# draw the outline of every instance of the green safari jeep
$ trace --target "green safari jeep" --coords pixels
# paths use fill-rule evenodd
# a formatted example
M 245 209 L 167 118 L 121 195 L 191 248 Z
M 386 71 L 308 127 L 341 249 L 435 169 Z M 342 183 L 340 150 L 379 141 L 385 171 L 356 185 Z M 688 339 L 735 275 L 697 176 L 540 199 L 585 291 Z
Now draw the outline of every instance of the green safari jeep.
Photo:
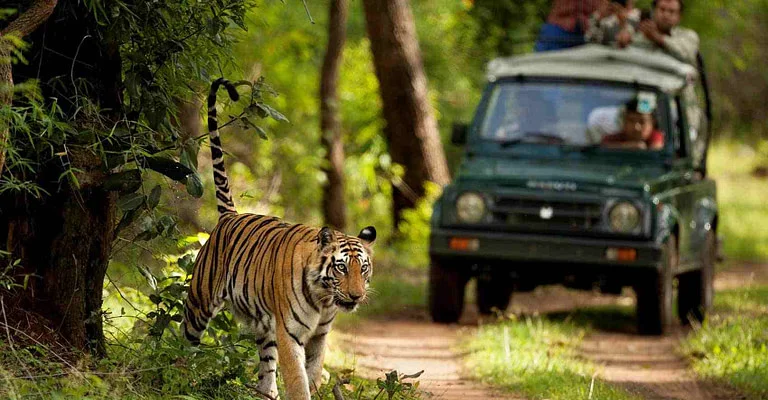
M 447 186 L 435 205 L 431 223 L 429 309 L 434 322 L 455 323 L 463 312 L 465 287 L 469 279 L 476 278 L 476 301 L 481 314 L 507 308 L 513 291 L 531 291 L 538 285 L 563 284 L 568 287 L 617 294 L 628 285 L 636 292 L 638 333 L 663 334 L 673 321 L 674 287 L 677 291 L 677 311 L 683 323 L 702 319 L 712 302 L 718 219 L 715 182 L 707 177 L 706 162 L 709 139 L 709 98 L 702 68 L 695 68 L 661 53 L 635 49 L 619 50 L 589 45 L 573 49 L 494 60 L 488 64 L 488 83 L 471 125 L 454 125 L 452 142 L 466 145 L 464 158 L 453 182 Z

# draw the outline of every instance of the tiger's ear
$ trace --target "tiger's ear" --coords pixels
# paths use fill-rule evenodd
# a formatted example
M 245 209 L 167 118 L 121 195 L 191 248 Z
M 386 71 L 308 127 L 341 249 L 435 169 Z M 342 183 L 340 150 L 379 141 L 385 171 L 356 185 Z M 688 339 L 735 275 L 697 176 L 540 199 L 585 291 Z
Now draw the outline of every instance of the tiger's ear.
M 332 229 L 328 227 L 323 227 L 318 234 L 318 241 L 320 249 L 324 250 L 329 249 L 331 245 L 334 241 L 334 237 Z
M 372 245 L 376 238 L 376 230 L 373 226 L 369 226 L 362 229 L 358 236 L 364 243 L 368 246 Z

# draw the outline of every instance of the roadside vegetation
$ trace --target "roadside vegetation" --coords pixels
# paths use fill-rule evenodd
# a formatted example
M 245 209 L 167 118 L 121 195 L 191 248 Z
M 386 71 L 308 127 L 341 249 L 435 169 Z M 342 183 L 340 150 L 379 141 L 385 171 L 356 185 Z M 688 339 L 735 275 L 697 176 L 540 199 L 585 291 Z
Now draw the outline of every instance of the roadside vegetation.
M 19 328 L 5 323 L 5 302 L 0 318 L 0 399 L 42 398 L 63 399 L 166 399 L 261 399 L 255 390 L 258 371 L 258 352 L 252 335 L 240 330 L 231 315 L 224 311 L 213 319 L 199 348 L 191 347 L 178 330 L 184 296 L 195 252 L 188 247 L 207 238 L 201 234 L 184 238 L 178 242 L 179 252 L 163 254 L 164 267 L 151 271 L 147 268 L 134 269 L 117 261 L 110 268 L 120 286 L 110 279 L 104 289 L 109 358 L 99 359 L 85 357 L 64 346 L 52 347 L 47 336 L 54 336 L 53 332 L 36 328 L 34 318 L 28 326 Z M 420 398 L 417 379 L 394 372 L 371 380 L 355 375 L 355 362 L 338 348 L 330 347 L 326 356 L 330 379 L 312 398 L 318 400 L 339 400 L 338 393 L 346 400 L 381 398 L 406 400 Z M 419 302 L 420 287 L 398 285 L 394 275 L 385 273 L 375 286 L 382 295 L 372 308 L 362 307 L 362 315 L 374 315 L 387 306 L 409 306 Z M 283 381 L 278 374 L 279 390 L 283 393 Z M 350 324 L 360 317 L 349 316 Z
M 765 205 L 765 200 L 768 196 L 768 177 L 754 173 L 761 167 L 768 167 L 768 144 L 756 147 L 729 141 L 715 142 L 709 153 L 709 172 L 718 184 L 718 204 L 720 211 L 719 235 L 724 239 L 724 254 L 729 260 L 744 261 L 753 261 L 768 260 L 768 209 Z
M 629 392 L 601 381 L 597 376 L 600 368 L 579 356 L 577 350 L 584 337 L 589 334 L 590 328 L 570 321 L 556 321 L 541 317 L 517 317 L 513 316 L 498 323 L 481 326 L 476 334 L 464 346 L 471 353 L 467 358 L 467 365 L 471 374 L 479 380 L 504 389 L 524 394 L 528 399 L 636 399 Z
M 741 390 L 750 398 L 758 399 L 768 397 L 768 311 L 768 284 L 756 282 L 745 287 L 717 292 L 713 312 L 701 327 L 696 327 L 683 344 L 683 352 L 689 357 L 696 372 L 702 377 L 727 383 Z M 724 239 L 724 252 L 728 261 L 725 265 L 746 261 L 765 262 L 768 258 L 768 210 L 765 206 L 765 199 L 768 195 L 768 179 L 759 173 L 761 167 L 768 165 L 768 147 L 764 144 L 756 149 L 750 147 L 729 142 L 715 144 L 710 154 L 710 170 L 718 185 L 718 200 L 721 213 L 720 234 Z
M 684 352 L 691 360 L 694 369 L 703 377 L 725 382 L 739 389 L 751 399 L 765 399 L 768 395 L 768 286 L 754 286 L 749 288 L 723 291 L 718 293 L 715 299 L 715 308 L 713 314 L 698 328 L 690 335 L 683 347 Z

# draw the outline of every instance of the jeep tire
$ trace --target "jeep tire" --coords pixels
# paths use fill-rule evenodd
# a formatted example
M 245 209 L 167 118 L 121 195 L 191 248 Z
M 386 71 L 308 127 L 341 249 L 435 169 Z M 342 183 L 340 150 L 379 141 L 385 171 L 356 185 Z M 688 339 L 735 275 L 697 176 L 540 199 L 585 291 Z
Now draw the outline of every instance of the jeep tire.
M 636 313 L 637 317 L 637 329 L 640 334 L 651 335 L 662 335 L 668 330 L 672 323 L 673 313 L 673 274 L 678 262 L 676 237 L 672 234 L 662 248 L 662 261 L 660 270 L 649 271 L 639 276 L 634 286 L 637 299 Z
M 477 277 L 476 288 L 476 301 L 479 313 L 482 315 L 490 315 L 496 310 L 503 313 L 509 305 L 513 289 L 513 283 L 511 279 L 506 278 L 493 275 L 482 275 Z
M 687 324 L 693 321 L 699 322 L 703 322 L 707 311 L 711 308 L 713 299 L 713 286 L 715 263 L 717 255 L 717 245 L 715 232 L 710 229 L 707 234 L 700 259 L 701 268 L 681 274 L 678 278 L 678 312 L 682 323 Z
M 429 281 L 429 311 L 433 321 L 437 323 L 454 323 L 458 321 L 462 313 L 464 305 L 464 301 L 465 287 L 468 280 L 468 272 L 462 269 L 457 265 L 451 265 L 450 259 L 440 259 L 433 257 L 431 259 Z

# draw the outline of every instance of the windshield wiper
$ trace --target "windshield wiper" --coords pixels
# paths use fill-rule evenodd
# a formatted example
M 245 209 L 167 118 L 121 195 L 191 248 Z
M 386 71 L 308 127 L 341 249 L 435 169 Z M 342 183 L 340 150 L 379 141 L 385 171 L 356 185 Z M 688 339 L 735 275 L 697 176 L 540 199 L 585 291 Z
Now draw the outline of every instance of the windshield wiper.
M 516 145 L 520 143 L 525 142 L 530 138 L 535 138 L 542 139 L 548 142 L 551 141 L 555 141 L 554 145 L 555 144 L 562 144 L 565 140 L 561 137 L 555 134 L 550 133 L 546 132 L 534 131 L 529 132 L 525 132 L 520 136 L 516 138 L 498 142 L 504 148 Z

